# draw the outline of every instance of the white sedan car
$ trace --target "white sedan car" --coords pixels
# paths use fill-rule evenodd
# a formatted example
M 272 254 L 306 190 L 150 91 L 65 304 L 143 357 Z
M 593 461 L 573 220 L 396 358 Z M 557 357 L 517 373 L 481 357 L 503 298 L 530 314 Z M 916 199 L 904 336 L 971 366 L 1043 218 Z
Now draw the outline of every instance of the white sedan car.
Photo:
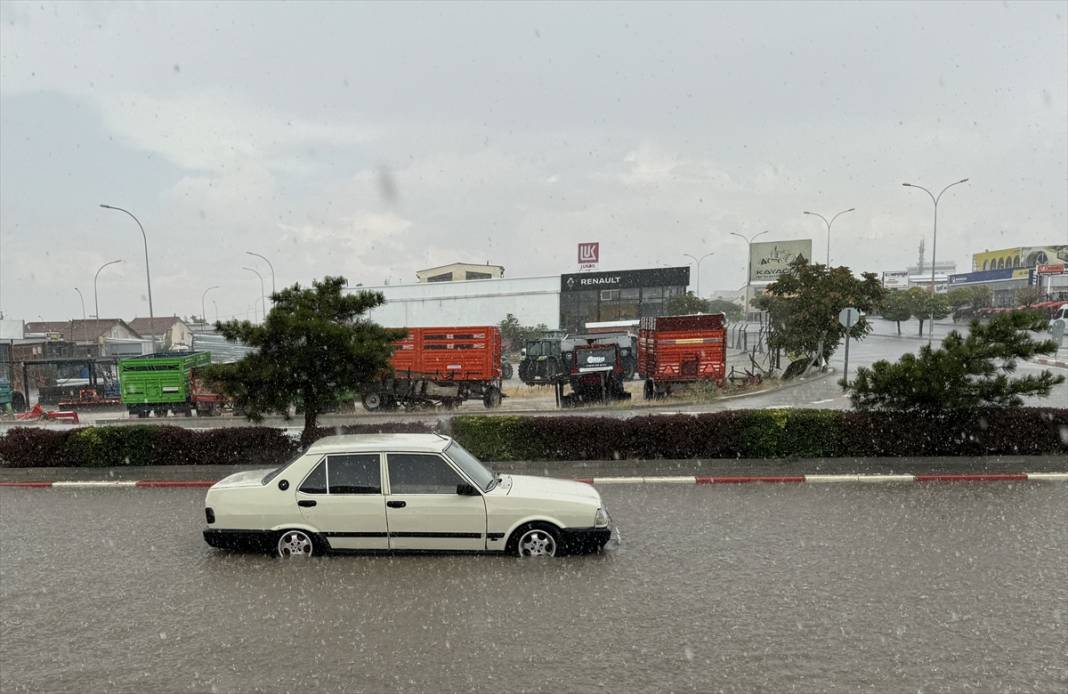
M 314 444 L 304 453 L 279 469 L 240 472 L 215 483 L 207 492 L 205 541 L 214 547 L 230 549 L 260 549 L 274 552 L 283 557 L 305 557 L 329 551 L 455 551 L 502 552 L 522 556 L 554 556 L 568 552 L 597 551 L 618 538 L 599 493 L 590 485 L 574 481 L 518 475 L 496 475 L 450 437 L 433 434 L 380 434 L 325 437 Z

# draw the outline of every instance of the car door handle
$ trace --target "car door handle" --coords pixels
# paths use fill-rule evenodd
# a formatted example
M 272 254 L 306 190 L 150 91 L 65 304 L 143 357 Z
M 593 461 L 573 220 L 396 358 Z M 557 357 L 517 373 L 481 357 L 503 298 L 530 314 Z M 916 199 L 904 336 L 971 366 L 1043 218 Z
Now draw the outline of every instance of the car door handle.
M 396 500 L 391 500 L 386 502 L 386 505 L 391 508 L 402 508 L 406 507 L 406 501 Z
M 317 502 L 314 500 L 300 500 L 297 502 L 299 507 L 313 507 L 317 505 Z

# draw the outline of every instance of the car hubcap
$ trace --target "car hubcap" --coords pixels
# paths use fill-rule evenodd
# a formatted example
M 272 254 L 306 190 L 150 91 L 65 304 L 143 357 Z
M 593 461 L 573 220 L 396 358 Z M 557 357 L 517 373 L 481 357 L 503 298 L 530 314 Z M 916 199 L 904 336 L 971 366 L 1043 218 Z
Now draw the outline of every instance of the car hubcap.
M 313 547 L 311 540 L 307 535 L 301 532 L 292 531 L 283 534 L 279 540 L 278 545 L 278 555 L 285 558 L 294 557 L 307 557 L 312 555 Z
M 528 557 L 541 556 L 554 556 L 556 551 L 556 543 L 553 537 L 548 533 L 542 530 L 531 530 L 524 534 L 521 538 L 518 545 L 520 556 Z

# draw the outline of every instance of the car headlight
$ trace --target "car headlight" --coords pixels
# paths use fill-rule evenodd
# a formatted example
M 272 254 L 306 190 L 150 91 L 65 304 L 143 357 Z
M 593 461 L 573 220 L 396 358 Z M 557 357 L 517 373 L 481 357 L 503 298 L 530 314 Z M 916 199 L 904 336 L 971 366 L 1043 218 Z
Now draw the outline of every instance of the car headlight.
M 598 507 L 595 514 L 595 519 L 594 523 L 595 527 L 605 527 L 609 525 L 610 517 L 605 507 Z

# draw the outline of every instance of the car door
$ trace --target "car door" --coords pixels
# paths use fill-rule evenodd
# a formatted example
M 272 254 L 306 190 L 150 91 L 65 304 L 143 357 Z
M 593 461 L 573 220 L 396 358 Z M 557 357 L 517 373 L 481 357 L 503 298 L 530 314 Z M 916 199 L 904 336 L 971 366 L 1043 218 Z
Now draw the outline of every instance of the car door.
M 386 499 L 386 513 L 390 549 L 409 550 L 485 550 L 486 509 L 482 494 L 474 487 L 472 496 L 458 493 L 458 486 L 471 484 L 440 455 L 421 453 L 388 453 L 387 458 L 389 487 Z
M 330 454 L 319 462 L 301 483 L 296 493 L 298 507 L 306 522 L 317 528 L 333 549 L 388 549 L 388 544 L 385 505 L 381 481 L 381 453 L 364 454 Z

